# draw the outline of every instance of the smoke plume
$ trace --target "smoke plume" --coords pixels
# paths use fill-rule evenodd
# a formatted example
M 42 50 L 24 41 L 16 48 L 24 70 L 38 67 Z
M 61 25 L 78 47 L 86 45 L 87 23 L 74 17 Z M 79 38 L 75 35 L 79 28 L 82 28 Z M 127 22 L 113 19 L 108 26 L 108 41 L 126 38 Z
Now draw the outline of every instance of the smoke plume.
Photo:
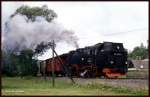
M 66 29 L 60 24 L 58 23 L 54 20 L 50 22 L 47 22 L 44 17 L 40 16 L 37 16 L 35 21 L 28 21 L 27 23 L 27 17 L 24 15 L 18 14 L 11 18 L 5 23 L 5 32 L 3 32 L 3 36 L 4 38 L 2 42 L 2 46 L 4 50 L 11 52 L 18 52 L 24 49 L 30 49 L 34 50 L 38 44 L 39 44 L 42 42 L 49 42 L 53 40 L 54 40 L 56 44 L 59 42 L 64 41 L 72 45 L 77 48 L 78 48 L 78 46 L 77 42 L 78 38 L 75 36 L 73 31 L 70 31 Z

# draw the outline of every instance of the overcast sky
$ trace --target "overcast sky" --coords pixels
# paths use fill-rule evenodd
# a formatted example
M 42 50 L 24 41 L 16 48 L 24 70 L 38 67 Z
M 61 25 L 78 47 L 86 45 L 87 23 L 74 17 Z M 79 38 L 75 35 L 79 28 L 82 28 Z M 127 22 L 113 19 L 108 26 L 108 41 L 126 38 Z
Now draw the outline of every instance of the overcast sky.
M 2 2 L 2 27 L 4 23 L 8 18 L 16 9 L 17 8 L 23 4 L 25 5 L 32 6 L 39 6 L 46 5 L 49 7 L 48 8 L 52 9 L 56 12 L 58 16 L 56 20 L 57 21 L 65 27 L 66 29 L 74 31 L 78 38 L 79 47 L 83 47 L 92 45 L 105 41 L 118 42 L 123 43 L 125 48 L 129 50 L 133 50 L 134 47 L 140 45 L 140 43 L 144 43 L 145 46 L 147 46 L 148 34 L 148 2 Z M 56 49 L 59 54 L 61 54 L 69 51 L 75 48 L 65 43 L 59 43 L 61 44 L 57 44 L 57 48 Z M 51 53 L 50 49 L 47 54 L 46 52 L 42 57 L 39 57 L 39 59 L 45 59 L 51 57 Z

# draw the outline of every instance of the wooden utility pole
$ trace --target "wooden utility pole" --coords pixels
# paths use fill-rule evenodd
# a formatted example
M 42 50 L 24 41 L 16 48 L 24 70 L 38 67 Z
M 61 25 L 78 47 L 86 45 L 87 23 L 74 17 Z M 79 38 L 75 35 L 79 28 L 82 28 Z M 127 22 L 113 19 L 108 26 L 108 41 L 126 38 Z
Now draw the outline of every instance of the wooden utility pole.
M 74 85 L 75 83 L 75 82 L 72 77 L 70 73 L 69 75 L 70 71 L 69 73 L 69 67 L 65 66 L 62 61 L 60 57 L 58 55 L 54 49 L 53 51 L 55 54 L 57 58 L 58 56 L 58 59 L 63 67 L 65 68 L 66 71 L 67 69 L 66 73 L 67 71 L 67 75 L 71 80 Z
M 69 75 L 69 68 L 63 64 L 62 60 L 61 59 L 58 55 L 55 50 L 55 44 L 53 39 L 51 47 L 52 51 L 52 63 L 51 61 L 52 67 L 52 80 L 53 88 L 55 86 L 55 82 L 54 69 L 55 69 L 54 66 L 54 54 L 55 54 L 57 58 L 58 56 L 58 59 L 62 66 L 66 68 L 64 69 L 67 70 L 67 74 L 69 78 L 70 78 L 73 83 L 75 83 L 71 75 L 70 73 Z
M 52 84 L 53 88 L 55 85 L 55 81 L 54 68 L 55 70 L 54 65 L 54 48 L 55 44 L 53 39 L 52 44 Z
M 43 71 L 44 77 L 45 81 L 46 79 L 46 61 L 44 61 Z

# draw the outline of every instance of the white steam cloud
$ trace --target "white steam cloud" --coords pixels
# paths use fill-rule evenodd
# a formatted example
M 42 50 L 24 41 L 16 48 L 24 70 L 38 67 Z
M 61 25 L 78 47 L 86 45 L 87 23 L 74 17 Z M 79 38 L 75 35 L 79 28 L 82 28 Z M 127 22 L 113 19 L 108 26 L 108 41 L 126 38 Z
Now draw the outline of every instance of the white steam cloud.
M 49 42 L 53 40 L 57 43 L 58 42 L 64 41 L 72 45 L 77 48 L 78 48 L 78 46 L 77 42 L 78 38 L 75 36 L 73 31 L 70 31 L 66 29 L 61 25 L 54 20 L 49 23 L 43 18 L 45 17 L 37 16 L 35 21 L 34 22 L 30 21 L 27 22 L 27 17 L 23 15 L 19 14 L 17 14 L 17 15 L 12 18 L 11 18 L 8 20 L 5 28 L 6 28 L 3 33 L 3 36 L 4 38 L 2 42 L 2 46 L 4 50 L 13 52 L 17 52 L 27 48 L 34 50 L 38 44 L 39 44 L 42 42 Z

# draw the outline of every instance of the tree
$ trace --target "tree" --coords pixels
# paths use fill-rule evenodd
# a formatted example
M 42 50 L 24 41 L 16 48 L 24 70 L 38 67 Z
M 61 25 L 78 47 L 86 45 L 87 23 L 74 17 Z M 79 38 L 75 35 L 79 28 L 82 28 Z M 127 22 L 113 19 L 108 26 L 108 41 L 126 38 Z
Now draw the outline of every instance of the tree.
M 26 16 L 27 17 L 27 21 L 32 20 L 30 21 L 35 21 L 35 20 L 37 16 L 41 16 L 45 18 L 48 22 L 51 22 L 56 16 L 57 18 L 57 15 L 53 10 L 49 9 L 48 8 L 46 5 L 44 5 L 40 8 L 41 7 L 36 7 L 22 6 L 21 7 L 17 9 L 15 13 L 11 15 L 11 18 L 18 14 L 21 14 Z
M 5 53 L 7 52 L 2 51 L 2 74 L 4 74 L 8 76 L 14 76 L 18 74 L 18 67 L 17 69 L 18 63 L 18 59 L 16 55 L 12 53 L 11 54 Z
M 9 54 L 3 51 L 2 56 L 2 74 L 6 75 L 7 76 L 19 76 L 24 77 L 22 76 L 30 75 L 35 76 L 37 74 L 38 68 L 37 64 L 37 60 L 33 59 L 32 58 L 34 54 L 34 52 L 30 49 L 24 49 L 26 50 L 22 50 L 19 55 L 13 53 Z
M 32 59 L 34 52 L 30 49 L 25 49 L 27 50 L 22 50 L 19 56 L 20 63 L 21 63 L 20 67 L 21 77 L 28 75 L 36 75 L 37 71 L 38 71 L 38 67 L 36 61 L 37 60 Z
M 129 57 L 133 59 L 143 59 L 148 58 L 148 50 L 143 44 L 142 42 L 141 45 L 134 48 L 132 52 L 130 54 L 129 52 Z

